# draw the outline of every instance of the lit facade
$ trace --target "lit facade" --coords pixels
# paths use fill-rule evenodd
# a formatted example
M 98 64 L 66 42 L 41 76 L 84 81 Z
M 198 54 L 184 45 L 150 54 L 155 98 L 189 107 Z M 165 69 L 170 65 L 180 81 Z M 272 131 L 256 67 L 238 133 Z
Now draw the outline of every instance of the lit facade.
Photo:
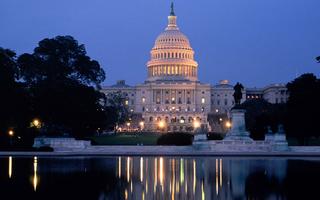
M 227 80 L 223 80 L 218 84 L 213 86 L 209 84 L 201 83 L 198 79 L 198 64 L 194 59 L 194 52 L 187 37 L 180 31 L 177 25 L 177 17 L 172 9 L 168 19 L 168 24 L 164 31 L 158 36 L 150 53 L 150 59 L 147 63 L 147 72 L 148 77 L 144 83 L 134 86 L 126 85 L 124 81 L 118 81 L 116 85 L 104 87 L 102 91 L 106 94 L 116 92 L 121 92 L 126 100 L 125 103 L 128 107 L 128 109 L 135 117 L 131 124 L 133 126 L 139 127 L 140 122 L 143 121 L 143 129 L 146 131 L 182 131 L 193 132 L 196 125 L 213 132 L 216 128 L 208 123 L 208 114 L 228 114 L 230 110 L 234 105 L 233 92 L 234 94 L 233 86 L 229 84 Z M 243 92 L 243 102 L 247 97 L 246 93 L 256 96 L 253 90 L 257 90 L 260 98 L 264 98 L 272 103 L 277 103 L 275 99 L 280 97 L 275 97 L 277 91 L 282 94 L 281 90 L 286 90 L 285 86 L 280 87 L 275 87 L 259 89 L 245 89 Z M 283 97 L 284 100 L 288 99 Z

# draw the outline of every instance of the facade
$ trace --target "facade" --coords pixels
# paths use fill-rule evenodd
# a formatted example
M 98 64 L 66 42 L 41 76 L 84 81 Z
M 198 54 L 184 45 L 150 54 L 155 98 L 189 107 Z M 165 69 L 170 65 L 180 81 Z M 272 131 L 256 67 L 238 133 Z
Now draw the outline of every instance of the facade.
M 233 92 L 234 94 L 233 86 L 225 79 L 218 84 L 213 86 L 209 84 L 201 83 L 198 79 L 198 64 L 194 59 L 194 52 L 187 37 L 180 31 L 177 25 L 177 19 L 172 6 L 168 20 L 168 24 L 164 31 L 157 38 L 153 47 L 150 52 L 150 59 L 147 63 L 147 71 L 148 76 L 144 83 L 134 86 L 125 85 L 125 81 L 118 81 L 115 85 L 104 87 L 102 91 L 106 94 L 116 92 L 122 93 L 129 111 L 137 117 L 129 125 L 136 126 L 146 131 L 184 131 L 191 132 L 196 128 L 200 127 L 214 132 L 214 127 L 208 123 L 208 114 L 224 114 L 228 115 L 230 110 L 234 105 Z M 257 98 L 255 97 L 264 98 L 272 103 L 280 103 L 280 101 L 286 101 L 287 95 L 285 86 L 279 85 L 275 85 L 261 89 L 245 89 L 243 92 L 243 102 L 247 98 Z

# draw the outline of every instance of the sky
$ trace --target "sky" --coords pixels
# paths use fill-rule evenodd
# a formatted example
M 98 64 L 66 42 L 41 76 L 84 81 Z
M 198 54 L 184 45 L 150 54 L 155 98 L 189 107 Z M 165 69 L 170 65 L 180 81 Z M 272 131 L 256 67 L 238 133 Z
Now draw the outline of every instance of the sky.
M 320 77 L 320 64 L 316 63 L 315 58 L 320 55 L 320 0 L 174 0 L 175 12 L 180 30 L 188 37 L 195 52 L 195 58 L 199 65 L 198 72 L 200 81 L 204 83 L 217 84 L 219 80 L 228 79 L 232 84 L 240 82 L 247 87 L 261 87 L 274 83 L 285 83 L 304 73 L 313 73 Z M 99 62 L 106 72 L 106 79 L 103 85 L 112 85 L 118 80 L 124 79 L 129 85 L 135 85 L 144 82 L 147 76 L 146 64 L 149 59 L 149 54 L 156 38 L 165 29 L 170 9 L 170 0 L 37 0 L 0 0 L 0 47 L 12 49 L 19 55 L 23 53 L 31 53 L 39 41 L 45 38 L 50 38 L 60 35 L 71 35 L 80 43 L 85 45 L 88 55 Z

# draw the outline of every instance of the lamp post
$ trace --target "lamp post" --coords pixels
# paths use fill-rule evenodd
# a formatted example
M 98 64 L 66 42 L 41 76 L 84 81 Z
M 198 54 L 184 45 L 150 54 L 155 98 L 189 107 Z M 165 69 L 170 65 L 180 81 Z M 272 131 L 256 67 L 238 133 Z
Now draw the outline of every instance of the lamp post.
M 138 124 L 140 125 L 140 130 L 142 131 L 144 128 L 144 121 L 142 121 Z
M 8 133 L 8 134 L 10 138 L 10 146 L 12 146 L 12 139 L 14 135 L 14 131 L 13 130 L 9 130 Z
M 158 126 L 161 131 L 164 131 L 164 129 L 166 125 L 165 121 L 161 121 L 163 120 L 159 121 Z

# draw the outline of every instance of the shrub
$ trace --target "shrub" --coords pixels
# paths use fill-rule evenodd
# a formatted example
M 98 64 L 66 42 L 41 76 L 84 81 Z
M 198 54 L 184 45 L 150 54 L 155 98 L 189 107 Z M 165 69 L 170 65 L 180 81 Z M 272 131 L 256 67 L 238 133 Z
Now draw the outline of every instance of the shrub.
M 179 132 L 176 132 L 172 133 L 168 133 L 163 135 L 159 137 L 157 141 L 157 145 L 172 145 L 181 146 L 188 145 L 192 145 L 193 137 L 193 135 L 188 133 Z

